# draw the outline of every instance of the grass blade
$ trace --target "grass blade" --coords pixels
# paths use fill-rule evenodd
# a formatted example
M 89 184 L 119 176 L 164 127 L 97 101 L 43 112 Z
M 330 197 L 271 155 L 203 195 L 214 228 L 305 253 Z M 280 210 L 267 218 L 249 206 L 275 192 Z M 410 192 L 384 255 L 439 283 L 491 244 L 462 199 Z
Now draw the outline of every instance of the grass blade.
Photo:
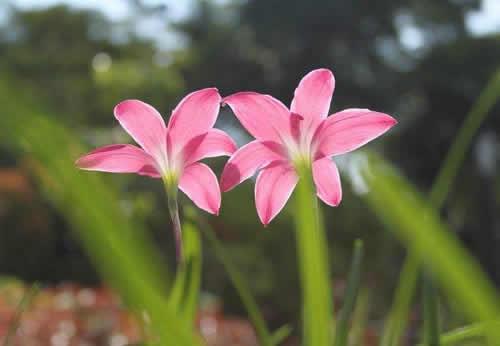
M 493 322 L 491 323 L 487 323 L 475 324 L 457 329 L 446 333 L 441 336 L 441 341 L 442 345 L 450 345 L 462 342 L 467 339 L 485 337 L 486 334 L 489 328 L 500 328 L 500 322 Z M 494 324 L 493 326 L 490 324 Z
M 182 313 L 189 325 L 193 326 L 195 320 L 199 298 L 199 294 L 201 283 L 202 251 L 199 230 L 189 217 L 183 226 L 183 234 L 186 263 L 186 272 L 185 295 L 182 307 Z
M 294 216 L 295 222 L 300 278 L 302 287 L 303 321 L 303 344 L 307 346 L 330 346 L 332 339 L 332 329 L 334 325 L 333 316 L 332 291 L 330 283 L 330 274 L 328 265 L 326 236 L 320 218 L 317 199 L 311 175 L 311 167 L 297 167 L 300 179 L 295 190 L 295 211 Z
M 207 239 L 215 254 L 224 267 L 247 311 L 249 317 L 256 331 L 259 340 L 259 344 L 263 346 L 270 346 L 274 345 L 272 335 L 268 330 L 264 319 L 254 298 L 249 290 L 245 280 L 233 263 L 227 254 L 227 252 L 224 247 L 217 238 L 215 233 L 209 224 L 204 223 L 199 227 L 205 230 L 202 233 Z
M 430 201 L 437 209 L 441 208 L 454 182 L 475 134 L 500 96 L 500 69 L 498 69 L 488 83 L 467 115 L 464 122 L 451 147 L 437 176 L 430 193 Z M 399 292 L 406 292 L 408 299 L 406 301 L 407 305 L 404 306 L 405 301 L 402 299 L 397 299 L 391 309 L 386 327 L 383 334 L 383 345 L 398 345 L 399 336 L 393 334 L 401 335 L 403 331 L 397 331 L 396 327 L 405 328 L 407 323 L 402 321 L 402 319 L 407 319 L 413 294 L 409 291 L 414 291 L 418 276 L 417 255 L 409 252 L 404 264 L 396 292 L 396 298 Z M 413 284 L 413 289 L 410 289 L 409 285 L 403 280 L 407 280 Z
M 192 216 L 185 216 L 186 220 L 183 224 L 182 228 L 183 258 L 179 265 L 177 273 L 168 300 L 171 307 L 180 314 L 188 326 L 193 326 L 195 320 L 201 282 L 202 251 L 199 232 L 192 220 Z M 195 212 L 188 208 L 186 214 L 191 215 Z
M 442 206 L 456 178 L 458 172 L 464 161 L 475 134 L 493 107 L 496 103 L 500 96 L 500 69 L 498 69 L 478 98 L 470 112 L 469 112 L 450 149 L 438 174 L 430 194 L 430 200 L 432 204 L 439 208 Z
M 419 265 L 419 259 L 414 253 L 405 260 L 400 276 L 399 284 L 396 289 L 394 300 L 383 330 L 380 346 L 397 346 L 401 344 L 401 339 L 405 330 L 407 325 L 410 306 L 415 293 L 416 287 L 417 276 Z
M 355 243 L 352 261 L 346 287 L 346 293 L 341 311 L 340 311 L 335 330 L 335 346 L 346 346 L 349 327 L 349 322 L 355 306 L 361 280 L 363 253 L 363 245 L 362 241 L 358 239 Z
M 352 323 L 350 337 L 349 336 L 350 345 L 364 345 L 364 336 L 368 319 L 369 311 L 369 291 L 366 289 L 362 289 L 359 294 L 354 312 L 353 313 Z
M 497 293 L 478 264 L 463 247 L 453 234 L 442 224 L 437 213 L 398 172 L 377 155 L 370 153 L 368 157 L 368 165 L 362 170 L 371 191 L 365 195 L 367 201 L 380 218 L 410 251 L 415 251 L 420 261 L 425 262 L 435 278 L 450 297 L 458 300 L 465 315 L 474 321 L 490 321 L 495 319 L 500 309 Z M 500 341 L 500 331 L 492 329 L 490 334 Z
M 280 345 L 289 337 L 292 332 L 293 328 L 288 325 L 284 325 L 276 330 L 271 337 L 273 346 L 274 345 Z
M 17 331 L 18 330 L 22 315 L 28 307 L 40 290 L 40 286 L 35 282 L 29 289 L 25 291 L 19 303 L 12 321 L 10 322 L 4 341 L 3 346 L 11 346 L 12 339 Z
M 438 302 L 436 290 L 433 286 L 434 285 L 431 279 L 428 274 L 424 274 L 422 287 L 423 293 L 422 295 L 424 315 L 423 324 L 423 340 L 426 345 L 431 346 L 440 346 L 439 325 Z
M 118 291 L 126 303 L 136 311 L 144 311 L 149 317 L 154 334 L 162 346 L 187 346 L 198 345 L 199 341 L 193 330 L 179 323 L 176 314 L 169 306 L 166 299 L 167 279 L 164 266 L 160 266 L 159 256 L 143 226 L 125 216 L 120 206 L 120 200 L 110 183 L 104 179 L 103 175 L 77 171 L 73 163 L 77 157 L 86 151 L 75 138 L 79 138 L 67 128 L 54 120 L 30 98 L 22 98 L 17 92 L 14 96 L 9 90 L 24 90 L 14 87 L 15 83 L 2 84 L 0 86 L 0 99 L 6 116 L 0 117 L 0 133 L 13 148 L 31 160 L 34 175 L 40 183 L 41 190 L 66 219 L 79 238 L 101 276 Z

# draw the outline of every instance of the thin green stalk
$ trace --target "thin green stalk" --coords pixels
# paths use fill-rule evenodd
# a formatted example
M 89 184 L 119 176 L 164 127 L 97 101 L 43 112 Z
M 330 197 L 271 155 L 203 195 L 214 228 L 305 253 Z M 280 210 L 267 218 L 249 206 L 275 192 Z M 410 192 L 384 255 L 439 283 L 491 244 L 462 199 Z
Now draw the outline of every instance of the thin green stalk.
M 358 295 L 361 279 L 363 252 L 363 245 L 362 241 L 358 239 L 355 243 L 353 256 L 351 264 L 350 273 L 347 281 L 346 292 L 342 308 L 339 315 L 335 331 L 335 346 L 346 346 L 349 327 L 349 322 L 355 306 Z
M 468 149 L 470 146 L 475 134 L 500 96 L 500 68 L 490 80 L 467 115 L 448 153 L 431 189 L 429 196 L 430 201 L 437 209 L 441 208 L 456 178 L 459 169 L 463 163 Z M 406 307 L 402 305 L 404 302 L 396 299 L 390 313 L 388 323 L 391 327 L 391 334 L 395 333 L 393 326 L 399 323 L 403 328 L 407 322 L 402 323 L 392 320 L 399 320 L 407 318 L 412 295 L 414 295 L 418 274 L 418 267 L 415 265 L 419 260 L 416 254 L 410 251 L 402 268 L 407 268 L 405 275 L 401 275 L 396 292 L 406 291 L 409 298 Z M 392 343 L 382 344 L 385 345 L 398 345 L 398 340 L 392 335 L 385 331 L 383 336 L 388 335 L 385 339 L 392 339 Z M 412 290 L 404 280 L 408 280 L 414 284 Z M 399 314 L 391 314 L 399 310 Z M 396 308 L 396 304 L 401 305 Z
M 203 223 L 200 228 L 205 230 L 202 234 L 204 235 L 213 249 L 215 254 L 224 267 L 246 309 L 249 317 L 256 331 L 259 340 L 259 344 L 263 346 L 271 346 L 275 345 L 272 336 L 268 330 L 264 319 L 254 298 L 251 293 L 245 280 L 228 256 L 226 250 L 217 238 L 211 226 L 206 223 Z
M 407 318 L 414 293 L 417 279 L 417 275 L 419 264 L 419 260 L 415 253 L 411 251 L 411 254 L 404 263 L 401 271 L 399 284 L 396 289 L 394 299 L 383 332 L 380 345 L 383 346 L 398 346 L 405 330 L 408 322 Z
M 187 273 L 185 278 L 184 291 L 184 297 L 182 307 L 183 314 L 189 325 L 193 326 L 195 319 L 197 310 L 201 280 L 202 250 L 199 231 L 197 227 L 189 220 L 183 224 L 184 247 L 186 260 L 186 265 L 185 269 Z
M 370 301 L 369 290 L 367 289 L 362 289 L 359 294 L 354 312 L 353 311 L 352 324 L 349 339 L 350 345 L 364 345 L 364 337 L 366 329 L 366 326 L 368 319 L 370 304 L 369 306 Z
M 318 210 L 318 204 L 312 179 L 310 167 L 304 165 L 296 167 L 300 178 L 295 191 L 295 210 L 294 217 L 296 225 L 296 236 L 302 293 L 303 311 L 303 344 L 307 346 L 329 346 L 332 340 L 332 327 L 334 323 L 333 316 L 332 291 L 330 285 L 330 275 L 327 254 L 327 241 Z
M 477 131 L 500 96 L 500 70 L 499 68 L 490 80 L 488 84 L 482 92 L 471 110 L 466 117 L 448 153 L 433 185 L 430 195 L 430 202 L 438 208 L 442 206 L 456 178 L 459 169 L 462 165 L 466 157 L 468 150 Z
M 176 185 L 171 183 L 168 178 L 164 178 L 164 184 L 167 196 L 168 203 L 168 207 L 172 223 L 173 230 L 175 242 L 177 263 L 180 264 L 184 261 L 183 247 L 182 234 L 182 229 L 180 221 L 178 204 L 177 197 L 177 193 L 178 189 Z
M 458 328 L 449 332 L 445 333 L 440 336 L 440 341 L 442 345 L 454 345 L 458 343 L 463 342 L 468 339 L 485 338 L 489 329 L 494 327 L 498 328 L 500 326 L 500 322 L 494 321 L 487 323 L 478 323 Z M 429 346 L 425 342 L 418 345 L 421 346 Z
M 289 336 L 292 332 L 292 328 L 288 325 L 284 325 L 276 330 L 271 336 L 273 345 L 281 345 Z
M 440 346 L 438 311 L 438 302 L 436 290 L 432 281 L 432 280 L 428 274 L 424 274 L 422 287 L 423 293 L 423 308 L 424 312 L 423 327 L 423 340 L 426 345 L 431 346 Z
M 22 315 L 32 301 L 34 297 L 39 293 L 40 287 L 37 283 L 34 283 L 23 295 L 16 310 L 15 314 L 13 319 L 9 325 L 4 341 L 3 346 L 9 346 L 13 343 L 11 341 L 18 329 Z
M 489 328 L 492 328 L 491 323 L 495 324 L 497 328 L 500 326 L 500 322 L 493 322 L 489 323 L 483 323 L 475 324 L 460 328 L 446 333 L 441 336 L 441 341 L 442 345 L 451 345 L 460 342 L 462 342 L 467 339 L 485 337 Z

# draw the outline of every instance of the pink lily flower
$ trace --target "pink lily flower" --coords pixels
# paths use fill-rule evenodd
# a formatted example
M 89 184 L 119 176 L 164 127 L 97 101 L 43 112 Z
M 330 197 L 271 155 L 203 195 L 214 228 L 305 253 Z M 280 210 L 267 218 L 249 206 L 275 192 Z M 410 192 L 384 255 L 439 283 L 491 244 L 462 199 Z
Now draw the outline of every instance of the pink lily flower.
M 307 74 L 300 82 L 296 89 L 290 109 L 272 96 L 251 92 L 240 92 L 226 97 L 222 103 L 229 105 L 245 129 L 256 139 L 237 150 L 226 164 L 221 177 L 221 189 L 226 192 L 251 176 L 260 168 L 255 187 L 255 197 L 257 212 L 262 223 L 266 225 L 279 213 L 290 197 L 299 179 L 296 170 L 297 164 L 306 164 L 311 166 L 318 197 L 330 206 L 338 206 L 342 197 L 342 190 L 338 169 L 331 157 L 352 151 L 381 135 L 397 123 L 395 119 L 386 114 L 364 109 L 346 109 L 328 116 L 336 79 L 329 69 L 317 69 Z
M 76 163 L 79 168 L 86 170 L 119 173 L 134 173 L 155 178 L 162 178 L 169 189 L 178 187 L 200 208 L 212 214 L 218 214 L 221 202 L 221 194 L 216 176 L 208 166 L 197 161 L 206 158 L 233 154 L 236 149 L 235 143 L 225 132 L 213 128 L 219 112 L 221 98 L 216 88 L 207 88 L 188 94 L 173 111 L 167 126 L 158 111 L 146 103 L 136 100 L 127 100 L 120 103 L 114 108 L 114 115 L 121 125 L 142 148 L 127 144 L 119 144 L 102 147 L 80 158 Z

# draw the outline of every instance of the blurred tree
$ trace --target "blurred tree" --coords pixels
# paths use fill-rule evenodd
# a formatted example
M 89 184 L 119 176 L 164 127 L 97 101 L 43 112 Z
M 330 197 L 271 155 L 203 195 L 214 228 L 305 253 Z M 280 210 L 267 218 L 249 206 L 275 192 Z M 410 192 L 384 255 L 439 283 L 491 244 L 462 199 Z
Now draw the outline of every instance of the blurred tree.
M 11 8 L 11 14 L 8 21 L 0 32 L 0 67 L 33 89 L 32 92 L 65 120 L 72 124 L 101 125 L 108 125 L 112 122 L 111 112 L 115 104 L 125 98 L 141 98 L 156 105 L 160 109 L 167 109 L 183 88 L 182 82 L 172 70 L 156 61 L 157 52 L 152 42 L 136 35 L 134 20 L 115 23 L 97 11 L 71 9 L 66 6 L 57 6 L 44 10 L 22 11 Z M 154 10 L 150 8 L 141 8 L 142 12 Z

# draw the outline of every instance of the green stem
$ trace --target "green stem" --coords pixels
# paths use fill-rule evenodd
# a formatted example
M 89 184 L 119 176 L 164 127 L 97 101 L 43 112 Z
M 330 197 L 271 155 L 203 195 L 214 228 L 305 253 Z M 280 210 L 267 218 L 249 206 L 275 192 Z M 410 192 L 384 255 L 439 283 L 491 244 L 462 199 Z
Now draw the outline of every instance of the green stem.
M 176 251 L 176 258 L 179 265 L 184 261 L 183 245 L 182 236 L 182 229 L 180 221 L 178 204 L 177 197 L 177 186 L 172 186 L 171 184 L 165 183 L 165 187 L 167 195 L 168 205 L 170 216 L 171 218 L 174 235 Z
M 424 273 L 423 278 L 423 287 L 422 285 L 423 293 L 423 308 L 424 312 L 423 329 L 423 339 L 425 344 L 429 346 L 440 346 L 439 327 L 438 300 L 437 293 L 431 278 L 427 273 Z
M 303 329 L 304 345 L 311 346 L 330 346 L 333 323 L 332 291 L 330 285 L 330 277 L 327 254 L 327 242 L 319 214 L 317 201 L 310 168 L 305 165 L 297 168 L 300 179 L 295 192 L 295 209 L 296 237 L 302 290 L 303 312 Z

